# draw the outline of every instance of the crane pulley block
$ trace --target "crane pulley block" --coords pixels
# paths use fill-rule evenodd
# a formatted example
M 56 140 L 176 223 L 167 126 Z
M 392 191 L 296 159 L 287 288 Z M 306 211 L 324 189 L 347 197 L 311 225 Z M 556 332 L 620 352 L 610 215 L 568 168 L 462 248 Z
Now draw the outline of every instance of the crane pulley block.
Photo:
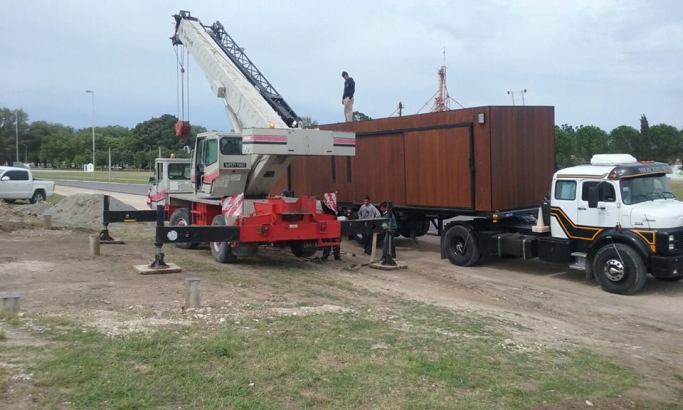
M 186 140 L 189 135 L 190 135 L 191 130 L 191 126 L 189 122 L 189 121 L 178 120 L 176 124 L 175 125 L 175 136 L 180 139 Z

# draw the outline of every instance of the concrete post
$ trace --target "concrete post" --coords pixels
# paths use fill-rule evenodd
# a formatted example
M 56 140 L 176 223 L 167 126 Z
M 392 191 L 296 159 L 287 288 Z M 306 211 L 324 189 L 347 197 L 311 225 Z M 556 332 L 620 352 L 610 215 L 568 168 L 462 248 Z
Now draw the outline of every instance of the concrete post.
M 185 308 L 200 308 L 200 278 L 186 278 L 185 303 Z
M 375 255 L 376 257 L 376 252 L 377 238 L 378 234 L 375 232 L 373 232 L 372 237 L 372 245 L 370 259 L 370 263 L 372 263 L 376 260 Z
M 44 229 L 51 229 L 52 226 L 51 221 L 51 215 L 43 215 L 42 220 Z
M 19 312 L 19 303 L 20 297 L 18 294 L 12 293 L 2 292 L 0 295 L 0 311 L 3 311 L 15 314 Z
M 100 255 L 100 246 L 99 235 L 95 234 L 96 235 L 90 235 L 89 238 L 89 246 L 90 256 L 95 256 Z

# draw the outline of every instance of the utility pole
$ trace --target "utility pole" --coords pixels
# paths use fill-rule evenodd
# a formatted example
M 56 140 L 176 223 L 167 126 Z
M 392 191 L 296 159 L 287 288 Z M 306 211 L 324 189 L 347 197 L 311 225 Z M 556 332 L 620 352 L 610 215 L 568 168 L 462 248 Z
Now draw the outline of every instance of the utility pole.
M 16 142 L 15 141 L 16 148 L 16 163 L 20 162 L 19 155 L 19 134 L 18 130 L 19 118 L 19 109 L 15 110 L 15 122 Z
M 91 94 L 92 99 L 92 152 L 93 162 L 92 160 L 93 167 L 93 171 L 94 173 L 96 161 L 95 140 L 94 123 L 95 117 L 95 91 L 91 90 L 85 90 L 86 93 Z
M 108 150 L 108 165 L 109 163 L 108 172 L 108 180 L 111 181 L 111 147 L 109 147 Z

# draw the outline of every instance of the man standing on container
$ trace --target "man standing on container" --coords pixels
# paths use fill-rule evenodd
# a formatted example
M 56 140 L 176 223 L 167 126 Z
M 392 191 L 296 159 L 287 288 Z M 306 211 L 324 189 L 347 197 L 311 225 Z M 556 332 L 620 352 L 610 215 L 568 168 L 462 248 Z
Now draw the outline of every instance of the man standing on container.
M 355 82 L 352 77 L 350 77 L 346 71 L 342 71 L 342 78 L 345 80 L 342 101 L 344 108 L 345 121 L 349 122 L 353 121 L 353 107 L 355 88 Z
M 370 219 L 381 218 L 381 215 L 379 211 L 374 205 L 370 203 L 370 199 L 368 195 L 363 199 L 363 203 L 360 207 L 358 211 L 358 219 Z M 370 255 L 372 250 L 372 234 L 363 234 L 364 246 L 364 253 Z

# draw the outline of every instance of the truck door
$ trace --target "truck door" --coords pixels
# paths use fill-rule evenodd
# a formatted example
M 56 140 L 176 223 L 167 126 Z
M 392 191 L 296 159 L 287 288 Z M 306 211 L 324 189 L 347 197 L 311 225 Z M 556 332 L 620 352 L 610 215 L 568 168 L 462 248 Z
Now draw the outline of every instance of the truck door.
M 7 198 L 18 199 L 26 199 L 31 197 L 33 193 L 32 191 L 33 185 L 32 181 L 30 181 L 28 171 L 22 170 L 8 170 L 3 176 L 9 177 L 9 181 L 5 181 L 5 188 L 9 194 Z
M 578 221 L 580 225 L 594 227 L 615 227 L 618 222 L 618 212 L 615 187 L 611 181 L 599 180 L 584 180 L 581 184 L 581 195 L 578 204 Z M 597 189 L 598 199 L 597 208 L 589 208 L 589 194 L 591 189 Z
M 554 184 L 552 189 L 551 210 L 551 219 L 550 223 L 551 229 L 551 236 L 559 238 L 568 238 L 573 236 L 573 226 L 577 224 L 577 180 L 563 180 L 557 179 Z

